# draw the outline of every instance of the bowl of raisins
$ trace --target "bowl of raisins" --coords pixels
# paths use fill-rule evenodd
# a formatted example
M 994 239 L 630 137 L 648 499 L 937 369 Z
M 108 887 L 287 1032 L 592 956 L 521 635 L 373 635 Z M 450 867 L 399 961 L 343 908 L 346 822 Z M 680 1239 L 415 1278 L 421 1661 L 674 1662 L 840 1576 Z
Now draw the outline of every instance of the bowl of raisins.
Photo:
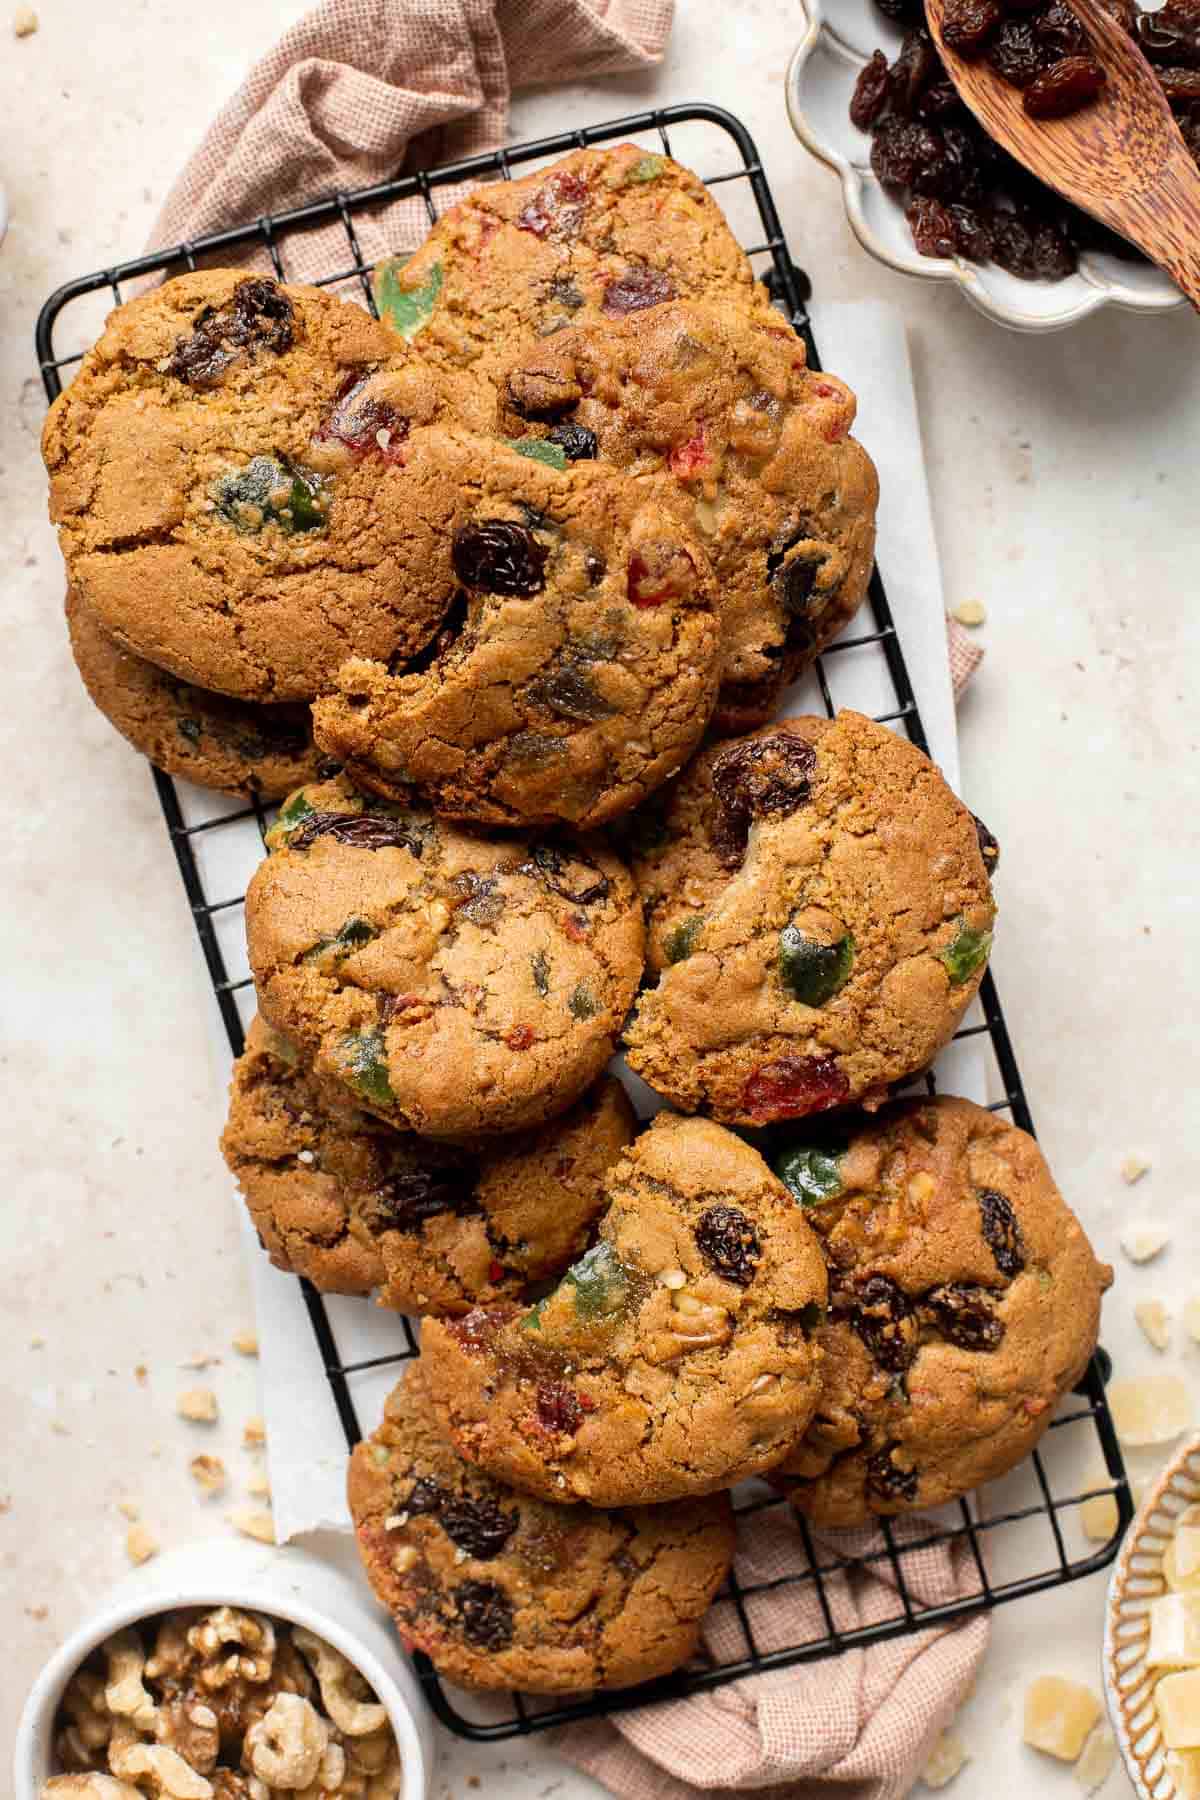
M 1185 303 L 1174 283 L 1130 245 L 1055 194 L 990 139 L 960 100 L 925 26 L 923 0 L 803 0 L 807 29 L 788 70 L 787 96 L 790 119 L 801 142 L 840 176 L 849 224 L 865 250 L 898 272 L 955 284 L 982 313 L 1011 329 L 1035 332 L 1062 328 L 1106 305 L 1158 314 Z M 1036 94 L 1088 58 L 1088 37 L 1065 0 L 956 0 L 963 29 L 977 38 L 974 48 L 1005 79 Z M 1157 73 L 1192 154 L 1200 161 L 1200 0 L 1166 0 L 1157 11 L 1141 11 L 1136 0 L 1102 0 L 1138 42 Z

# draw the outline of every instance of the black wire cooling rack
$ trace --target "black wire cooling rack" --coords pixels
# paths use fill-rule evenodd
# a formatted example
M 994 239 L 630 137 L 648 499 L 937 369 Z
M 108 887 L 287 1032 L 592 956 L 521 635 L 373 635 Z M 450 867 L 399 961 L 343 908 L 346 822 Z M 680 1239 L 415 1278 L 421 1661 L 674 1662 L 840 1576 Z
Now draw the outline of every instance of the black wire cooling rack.
M 758 1580 L 734 1573 L 718 1602 L 736 1623 L 734 1650 L 642 1687 L 570 1701 L 468 1696 L 443 1684 L 423 1655 L 414 1660 L 436 1716 L 461 1736 L 498 1740 L 718 1686 L 733 1679 L 813 1660 L 954 1619 L 1094 1573 L 1112 1561 L 1134 1508 L 1104 1393 L 1107 1360 L 1101 1350 L 1038 1450 L 1004 1481 L 916 1523 L 881 1521 L 877 1544 L 866 1557 L 847 1558 L 795 1519 L 795 1568 Z M 279 278 L 287 278 L 288 241 L 317 228 L 342 226 L 347 259 L 316 285 L 358 287 L 372 312 L 371 267 L 361 253 L 356 221 L 397 200 L 417 198 L 435 222 L 438 191 L 465 180 L 510 179 L 514 169 L 619 138 L 649 143 L 695 166 L 720 196 L 757 271 L 806 344 L 812 366 L 820 366 L 806 308 L 810 283 L 789 256 L 773 200 L 753 142 L 737 118 L 711 105 L 685 105 L 651 111 L 554 136 L 328 199 L 113 266 L 64 285 L 46 302 L 36 328 L 37 355 L 50 400 L 99 327 L 94 297 L 120 304 L 131 281 L 264 251 Z M 263 835 L 270 817 L 259 803 L 228 809 L 154 771 L 154 781 L 232 1053 L 244 1047 L 243 1011 L 253 1004 L 240 927 L 241 893 L 211 896 L 213 844 L 235 830 L 246 837 L 251 819 Z M 868 598 L 874 627 L 831 645 L 814 669 L 821 702 L 834 715 L 839 671 L 850 657 L 873 656 L 882 669 L 888 696 L 875 718 L 900 727 L 924 750 L 927 742 L 882 581 L 876 569 Z M 409 1320 L 395 1320 L 399 1346 L 386 1356 L 344 1361 L 328 1306 L 308 1282 L 301 1285 L 338 1414 L 350 1445 L 362 1435 L 352 1387 L 356 1377 L 411 1359 L 418 1350 Z M 991 1106 L 1032 1132 L 1032 1118 L 991 974 L 956 1041 L 984 1039 L 990 1056 L 989 1090 L 1003 1095 Z M 919 1593 L 928 1552 L 941 1548 L 957 1554 L 959 1581 L 955 1599 L 927 1602 Z M 1095 1548 L 1079 1523 L 1082 1503 L 1100 1493 L 1114 1495 L 1118 1518 L 1112 1537 Z M 866 1565 L 881 1573 L 895 1601 L 865 1623 L 853 1600 L 858 1572 Z M 817 1604 L 793 1609 L 807 1621 L 780 1642 L 777 1603 L 768 1636 L 763 1627 L 769 1596 L 788 1586 Z M 739 1521 L 785 1503 L 759 1483 L 748 1483 L 733 1496 Z M 56 355 L 56 340 L 70 331 L 71 349 Z

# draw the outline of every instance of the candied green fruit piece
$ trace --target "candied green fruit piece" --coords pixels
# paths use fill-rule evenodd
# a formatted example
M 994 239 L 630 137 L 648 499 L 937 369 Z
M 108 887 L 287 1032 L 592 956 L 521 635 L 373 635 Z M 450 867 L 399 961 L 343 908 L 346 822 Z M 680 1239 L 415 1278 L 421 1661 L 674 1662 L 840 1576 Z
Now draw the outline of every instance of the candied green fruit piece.
M 347 956 L 379 935 L 377 928 L 364 919 L 353 917 L 345 922 L 335 935 L 318 940 L 302 957 L 304 963 L 316 962 L 330 952 L 339 960 Z
M 287 798 L 266 834 L 265 840 L 269 849 L 282 848 L 290 834 L 301 822 L 306 815 L 312 813 L 314 809 L 304 789 L 300 789 Z
M 665 159 L 660 155 L 648 154 L 635 163 L 629 171 L 628 180 L 634 183 L 647 183 L 659 178 L 665 167 Z
M 441 261 L 435 262 L 426 281 L 421 285 L 409 288 L 400 284 L 399 275 L 410 257 L 402 256 L 383 260 L 377 267 L 374 279 L 374 295 L 381 318 L 405 340 L 410 340 L 422 330 L 434 313 L 443 286 L 443 270 Z
M 952 984 L 960 984 L 966 981 L 987 961 L 993 941 L 992 929 L 978 930 L 970 927 L 960 918 L 955 935 L 945 947 L 937 953 L 947 970 Z
M 545 949 L 539 949 L 530 956 L 530 965 L 533 982 L 538 995 L 544 998 L 549 994 L 550 974 L 550 961 Z
M 581 1316 L 590 1318 L 614 1311 L 621 1304 L 628 1282 L 627 1272 L 610 1244 L 601 1240 L 567 1271 L 563 1281 L 573 1284 L 575 1309 Z
M 377 1028 L 360 1033 L 349 1033 L 343 1038 L 341 1049 L 342 1072 L 345 1080 L 365 1098 L 379 1105 L 393 1105 L 395 1098 L 388 1076 L 384 1033 Z
M 211 491 L 218 513 L 243 534 L 254 534 L 273 521 L 286 536 L 322 528 L 326 525 L 328 504 L 321 478 L 275 457 L 261 455 L 253 458 L 243 469 L 230 472 L 217 480 Z
M 568 1009 L 575 1019 L 585 1021 L 594 1017 L 598 1010 L 598 1003 L 589 985 L 581 980 L 571 992 L 568 1001 Z
M 525 436 L 520 438 L 505 440 L 509 447 L 518 454 L 532 460 L 540 462 L 561 471 L 566 469 L 568 460 L 564 450 L 558 445 L 549 440 L 532 436 Z
M 673 965 L 685 960 L 692 954 L 697 938 L 705 920 L 703 914 L 694 914 L 674 926 L 664 937 L 664 951 L 668 965 Z
M 778 960 L 781 979 L 799 1001 L 814 1008 L 823 1006 L 848 980 L 854 960 L 854 940 L 849 932 L 835 944 L 827 945 L 807 936 L 794 924 L 789 924 L 780 934 Z
M 839 1155 L 830 1151 L 813 1147 L 795 1146 L 781 1151 L 773 1160 L 774 1171 L 799 1203 L 805 1207 L 821 1205 L 838 1196 L 843 1190 Z

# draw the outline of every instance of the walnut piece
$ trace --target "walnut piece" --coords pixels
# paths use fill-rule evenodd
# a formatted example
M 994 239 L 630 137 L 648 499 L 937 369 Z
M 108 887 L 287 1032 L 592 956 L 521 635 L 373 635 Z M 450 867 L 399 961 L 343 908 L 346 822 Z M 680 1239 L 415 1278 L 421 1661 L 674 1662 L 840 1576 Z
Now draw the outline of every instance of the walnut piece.
M 196 1485 L 206 1497 L 212 1497 L 221 1493 L 226 1485 L 226 1471 L 222 1459 L 213 1455 L 201 1454 L 192 1458 L 189 1463 L 189 1472 Z
M 239 1676 L 252 1683 L 266 1682 L 271 1676 L 276 1646 L 275 1628 L 270 1618 L 223 1605 L 202 1616 L 186 1633 L 188 1645 L 205 1659 L 199 1671 L 198 1683 L 211 1691 L 225 1687 Z
M 125 1545 L 127 1557 L 136 1565 L 143 1564 L 155 1556 L 160 1548 L 160 1543 L 148 1527 L 140 1523 L 134 1523 L 126 1534 Z
M 104 1693 L 105 1703 L 111 1715 L 129 1719 L 138 1731 L 154 1733 L 158 1717 L 158 1708 L 153 1698 L 144 1685 L 143 1676 L 146 1658 L 140 1637 L 132 1630 L 127 1628 L 116 1633 L 102 1644 L 101 1651 L 106 1661 L 107 1677 Z
M 380 1731 L 387 1723 L 386 1708 L 375 1699 L 366 1681 L 344 1656 L 304 1627 L 297 1626 L 292 1630 L 293 1641 L 314 1669 L 324 1708 L 338 1730 L 348 1737 L 359 1738 Z
M 272 1787 L 293 1790 L 306 1789 L 316 1778 L 329 1742 L 329 1727 L 309 1701 L 297 1695 L 282 1693 L 277 1695 L 266 1713 L 246 1733 L 243 1756 L 248 1756 L 255 1774 Z
M 168 1746 L 147 1743 L 122 1721 L 115 1725 L 109 1748 L 109 1765 L 113 1774 L 136 1784 L 139 1777 L 156 1783 L 154 1791 L 173 1800 L 212 1800 L 213 1785 L 189 1766 L 178 1752 Z
M 72 1773 L 52 1777 L 42 1786 L 40 1800 L 145 1800 L 141 1791 L 110 1775 L 98 1772 Z

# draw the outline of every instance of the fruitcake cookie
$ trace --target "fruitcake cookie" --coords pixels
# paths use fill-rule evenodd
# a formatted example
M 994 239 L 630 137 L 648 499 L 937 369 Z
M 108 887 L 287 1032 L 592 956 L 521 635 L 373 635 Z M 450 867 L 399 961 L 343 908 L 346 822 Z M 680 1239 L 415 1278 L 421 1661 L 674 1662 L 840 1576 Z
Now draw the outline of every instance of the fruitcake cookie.
M 378 1600 L 390 1611 L 406 1647 L 426 1652 L 442 1675 L 468 1686 L 552 1693 L 621 1687 L 666 1674 L 684 1663 L 696 1648 L 703 1615 L 731 1565 L 736 1537 L 727 1495 L 613 1513 L 528 1498 L 464 1463 L 440 1432 L 421 1362 L 389 1396 L 381 1426 L 351 1455 L 347 1491 L 361 1558 Z
M 489 429 L 502 365 L 524 346 L 572 324 L 613 322 L 680 297 L 729 297 L 765 314 L 771 305 L 717 205 L 696 175 L 670 159 L 627 145 L 577 151 L 522 179 L 480 186 L 442 217 L 414 256 L 380 265 L 374 289 L 381 314 L 435 366 L 450 373 L 468 371 L 473 380 L 454 396 L 457 416 L 477 430 Z
M 464 1457 L 532 1495 L 604 1506 L 651 1503 L 715 1491 L 779 1463 L 805 1427 L 820 1394 L 820 1359 L 814 1340 L 827 1295 L 821 1250 L 802 1213 L 753 1148 L 709 1121 L 661 1114 L 605 1179 L 611 1203 L 600 1224 L 598 1242 L 531 1311 L 484 1307 L 452 1322 L 428 1321 L 423 1334 L 423 1361 L 441 1421 Z
M 393 675 L 383 663 L 352 659 L 339 670 L 336 689 L 313 709 L 317 740 L 365 785 L 397 798 L 414 787 L 445 815 L 499 825 L 566 822 L 586 830 L 630 808 L 681 766 L 702 735 L 716 697 L 718 649 L 713 586 L 706 554 L 669 512 L 622 474 L 591 467 L 563 472 L 483 439 L 432 429 L 414 436 L 404 467 L 416 510 L 436 529 L 436 563 L 425 580 L 442 588 L 447 606 L 458 591 L 465 603 L 439 639 L 435 655 L 415 671 Z
M 818 1337 L 825 1351 L 825 1385 L 816 1417 L 780 1471 L 798 1508 L 822 1525 L 851 1527 L 871 1518 L 944 1503 L 1004 1473 L 1032 1449 L 1050 1423 L 1056 1403 L 1079 1380 L 1096 1345 L 1102 1296 L 1113 1272 L 1098 1261 L 1030 1136 L 969 1101 L 943 1096 L 891 1105 L 842 1145 L 792 1143 L 774 1162 L 824 1242 L 830 1273 L 830 1311 Z
M 792 718 L 698 758 L 672 791 L 664 841 L 639 859 L 639 874 L 663 968 L 657 987 L 643 995 L 628 1034 L 628 1061 L 635 1071 L 682 1110 L 707 1112 L 729 1124 L 760 1125 L 852 1102 L 877 1105 L 891 1084 L 925 1067 L 951 1036 L 983 977 L 995 909 L 973 817 L 955 797 L 932 762 L 912 744 L 860 714 L 844 710 L 836 719 Z
M 722 731 L 744 731 L 767 720 L 781 685 L 795 678 L 852 617 L 865 596 L 873 562 L 877 477 L 869 457 L 848 433 L 855 417 L 855 396 L 836 378 L 807 369 L 804 344 L 779 313 L 755 314 L 732 302 L 677 301 L 627 319 L 567 329 L 526 349 L 506 373 L 501 391 L 501 430 L 511 437 L 530 431 L 552 452 L 574 460 L 596 456 L 645 480 L 699 537 L 712 560 L 722 638 L 721 689 L 716 720 Z
M 322 757 L 313 742 L 310 709 L 300 704 L 267 705 L 238 701 L 188 684 L 120 647 L 73 587 L 68 589 L 65 609 L 74 660 L 91 700 L 121 735 L 162 771 L 202 786 L 245 796 L 276 800 L 315 775 Z
M 254 701 L 308 700 L 327 683 L 345 656 L 411 656 L 436 630 L 443 601 L 421 578 L 429 556 L 422 525 L 401 502 L 399 452 L 411 424 L 429 422 L 440 406 L 434 377 L 360 307 L 323 293 L 236 271 L 206 271 L 179 277 L 119 308 L 46 419 L 42 447 L 51 478 L 50 505 L 71 581 L 119 644 L 192 683 Z
M 426 813 L 364 798 L 342 777 L 291 796 L 267 837 L 272 850 L 251 881 L 246 900 L 247 951 L 266 1022 L 295 1040 L 320 1076 L 337 1078 L 358 1103 L 394 1125 L 434 1137 L 462 1137 L 531 1127 L 565 1110 L 599 1074 L 610 1054 L 641 974 L 644 933 L 639 902 L 627 871 L 605 847 L 581 839 L 471 836 Z
M 619 1082 L 603 1077 L 567 1114 L 533 1132 L 454 1147 L 396 1132 L 342 1098 L 338 1086 L 310 1075 L 287 1040 L 256 1018 L 232 1076 L 230 1112 L 220 1145 L 274 1266 L 305 1276 L 321 1291 L 360 1294 L 378 1290 L 379 1304 L 402 1312 L 462 1313 L 477 1304 L 520 1297 L 529 1283 L 556 1275 L 585 1247 L 592 1222 L 604 1203 L 602 1176 L 634 1137 L 635 1118 Z

